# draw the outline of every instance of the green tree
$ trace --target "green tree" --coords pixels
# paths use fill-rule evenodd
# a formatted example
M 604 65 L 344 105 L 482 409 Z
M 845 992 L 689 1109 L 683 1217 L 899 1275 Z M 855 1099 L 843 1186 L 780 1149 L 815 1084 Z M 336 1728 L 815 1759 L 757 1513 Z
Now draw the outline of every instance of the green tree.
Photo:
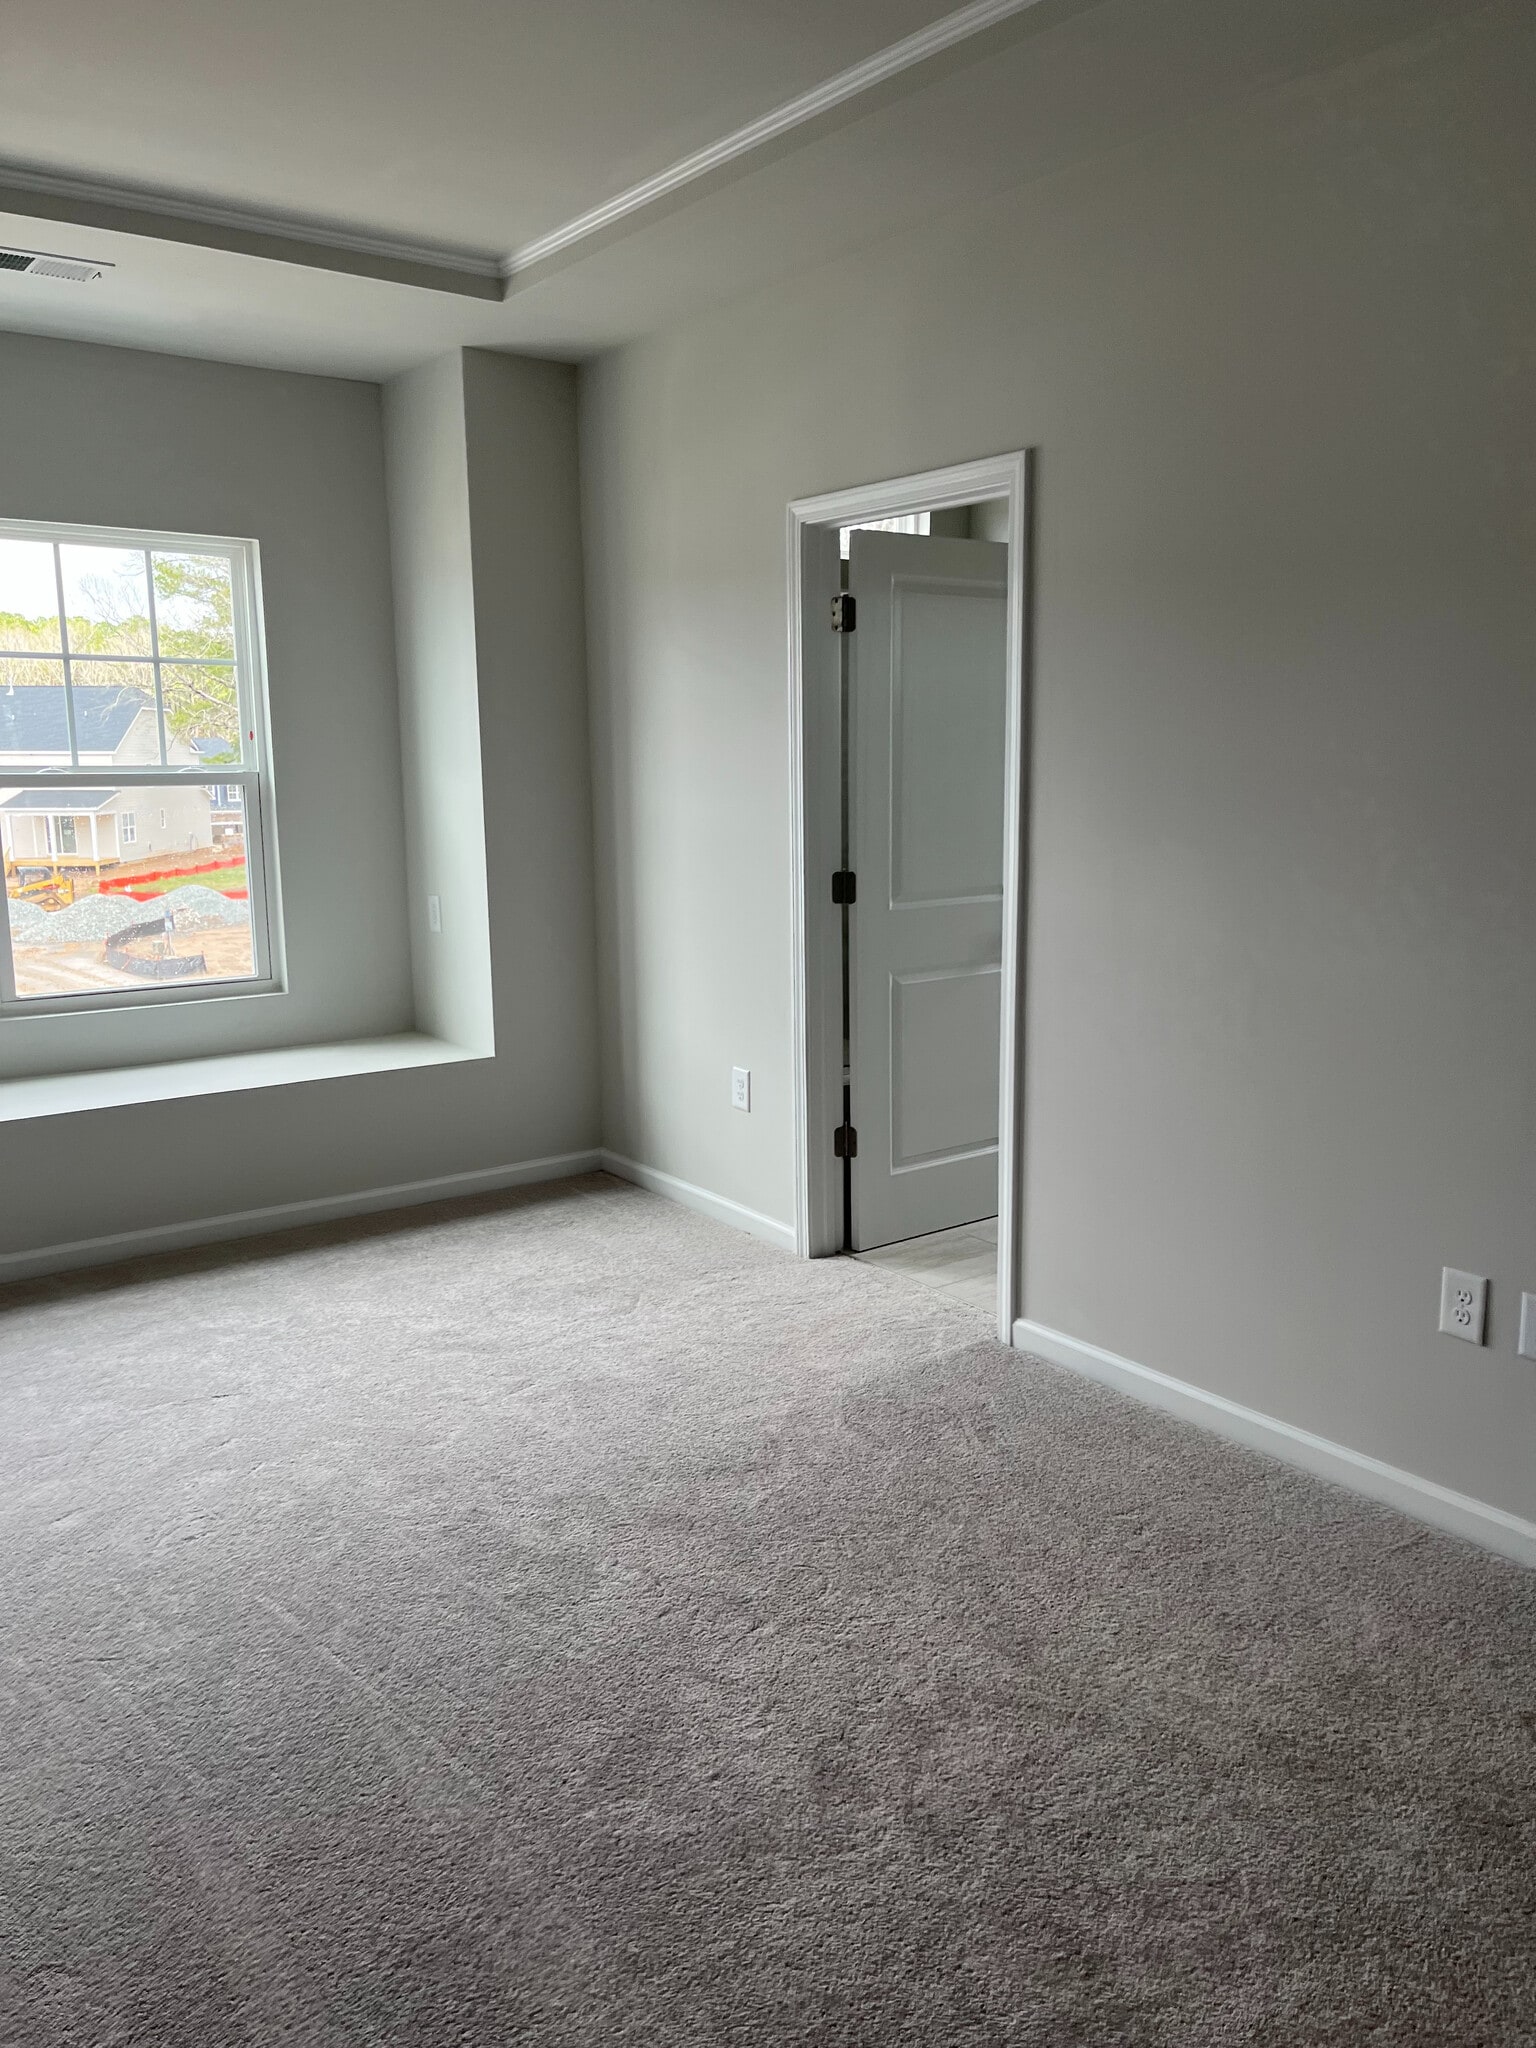
M 183 743 L 204 742 L 200 758 L 211 767 L 239 761 L 241 739 L 234 659 L 233 594 L 228 563 L 216 557 L 156 553 L 152 558 L 161 681 L 168 737 Z M 153 650 L 150 623 L 143 610 L 142 580 L 135 600 L 121 584 L 105 577 L 84 579 L 92 614 L 67 616 L 68 641 L 73 653 L 122 656 L 121 662 L 94 663 L 78 672 L 75 680 L 117 684 L 151 694 L 153 685 L 147 658 Z M 57 616 L 32 618 L 4 611 L 0 616 L 0 644 L 13 658 L 0 654 L 0 689 L 61 683 Z M 23 658 L 33 652 L 52 659 L 48 664 Z M 217 750 L 206 747 L 209 740 L 223 743 Z
M 31 652 L 58 657 L 57 618 L 33 619 L 14 612 L 0 612 L 0 647 L 12 654 L 24 656 Z M 50 675 L 28 660 L 9 659 L 0 654 L 0 689 L 7 689 L 42 681 L 57 683 L 60 679 L 57 669 Z
M 217 558 L 155 554 L 153 568 L 167 733 L 185 742 L 218 739 L 226 745 L 218 755 L 205 752 L 203 758 L 211 765 L 239 760 L 240 728 L 234 664 L 233 595 L 228 563 Z M 221 666 L 201 667 L 184 664 L 212 661 Z

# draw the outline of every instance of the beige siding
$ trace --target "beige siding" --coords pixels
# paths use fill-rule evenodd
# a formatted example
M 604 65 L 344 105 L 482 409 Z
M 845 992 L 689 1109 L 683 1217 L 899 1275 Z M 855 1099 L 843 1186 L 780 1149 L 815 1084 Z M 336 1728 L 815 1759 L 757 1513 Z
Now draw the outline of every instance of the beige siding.
M 104 819 L 104 842 L 109 835 L 118 850 L 116 818 L 125 813 L 133 815 L 137 831 L 136 840 L 120 847 L 121 858 L 137 860 L 153 855 L 212 849 L 213 841 L 210 798 L 206 786 L 190 784 L 180 788 L 152 788 L 121 792 L 110 808 L 110 820 Z

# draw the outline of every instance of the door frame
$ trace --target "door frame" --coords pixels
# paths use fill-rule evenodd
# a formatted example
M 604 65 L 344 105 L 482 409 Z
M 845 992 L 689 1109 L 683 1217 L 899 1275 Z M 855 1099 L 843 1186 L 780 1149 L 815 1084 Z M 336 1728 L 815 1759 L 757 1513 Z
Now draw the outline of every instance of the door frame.
M 799 1257 L 824 1257 L 842 1247 L 842 1176 L 830 1140 L 842 1117 L 842 996 L 841 915 L 832 901 L 830 878 L 840 864 L 839 644 L 829 614 L 838 586 L 837 528 L 862 521 L 1006 498 L 1009 513 L 1007 582 L 1003 901 L 1000 1012 L 998 1183 L 998 1335 L 1008 1344 L 1021 1309 L 1019 1237 L 1022 1153 L 1023 975 L 1027 892 L 1028 640 L 1026 631 L 1032 549 L 1030 451 L 1017 452 L 798 500 L 788 506 L 789 663 L 796 1246 Z

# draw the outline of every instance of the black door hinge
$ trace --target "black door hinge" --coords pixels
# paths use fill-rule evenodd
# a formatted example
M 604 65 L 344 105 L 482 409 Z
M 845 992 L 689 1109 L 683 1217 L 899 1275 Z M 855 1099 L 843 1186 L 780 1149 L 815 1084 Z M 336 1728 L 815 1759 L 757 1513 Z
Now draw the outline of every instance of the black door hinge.
M 857 899 L 857 883 L 856 872 L 849 870 L 838 870 L 832 876 L 832 900 L 835 905 L 853 906 Z
M 858 1149 L 858 1135 L 856 1129 L 850 1124 L 845 1124 L 834 1130 L 834 1157 L 841 1159 L 852 1159 L 857 1157 Z
M 831 599 L 832 629 L 835 633 L 853 633 L 856 629 L 856 601 L 853 595 L 845 592 L 836 595 Z

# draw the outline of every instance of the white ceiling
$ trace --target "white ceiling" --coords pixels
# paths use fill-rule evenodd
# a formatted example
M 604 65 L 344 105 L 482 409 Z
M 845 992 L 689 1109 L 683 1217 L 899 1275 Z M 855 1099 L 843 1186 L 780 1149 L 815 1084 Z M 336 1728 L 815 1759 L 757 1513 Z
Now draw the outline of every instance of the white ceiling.
M 454 0 L 8 0 L 0 11 L 0 133 L 5 157 L 44 167 L 499 252 L 519 247 L 951 10 L 955 0 Z
M 934 0 L 500 0 L 250 0 L 244 9 L 175 0 L 6 0 L 0 11 L 0 129 L 9 157 L 380 230 L 502 252 L 539 236 L 861 56 L 885 29 L 902 36 L 946 11 Z M 376 379 L 460 343 L 581 357 L 711 302 L 790 274 L 1250 94 L 1485 8 L 1489 0 L 1031 0 L 1019 13 L 517 276 L 502 303 L 168 238 L 71 224 L 68 205 L 0 216 L 0 240 L 105 259 L 117 266 L 95 285 L 53 284 L 0 273 L 0 327 Z

